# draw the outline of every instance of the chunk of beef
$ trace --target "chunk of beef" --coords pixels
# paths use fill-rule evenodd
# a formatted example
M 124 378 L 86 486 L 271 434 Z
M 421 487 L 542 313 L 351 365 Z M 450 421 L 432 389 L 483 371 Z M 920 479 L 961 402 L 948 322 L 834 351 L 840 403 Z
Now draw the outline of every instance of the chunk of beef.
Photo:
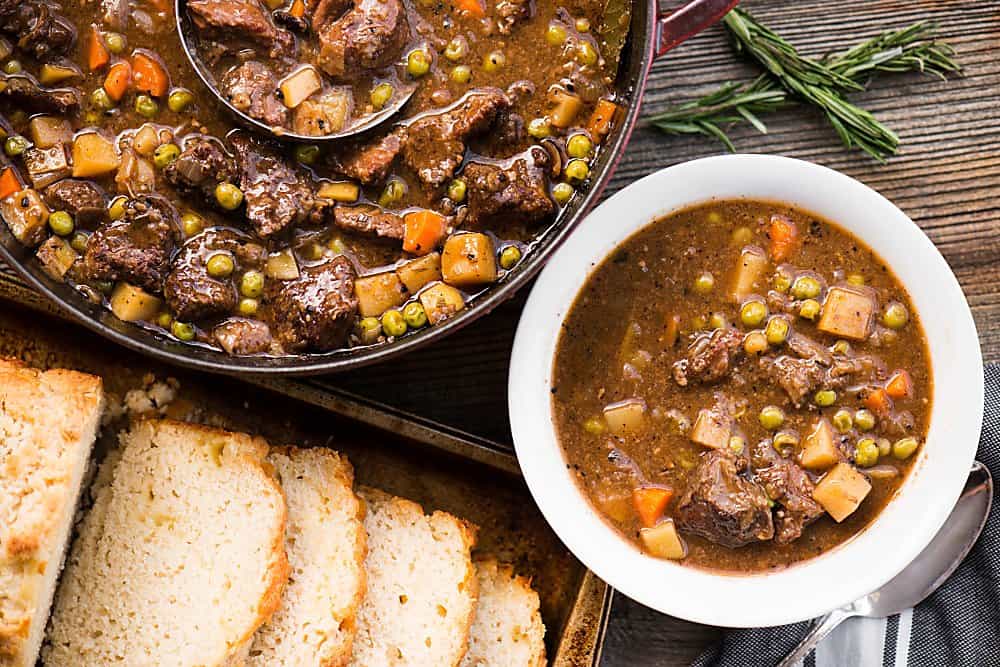
M 347 12 L 352 6 L 351 0 L 308 0 L 306 3 L 306 13 L 310 18 L 312 28 L 315 32 L 319 32 L 328 24 L 337 19 Z
M 87 280 L 126 281 L 153 293 L 160 293 L 164 279 L 169 269 L 170 258 L 179 237 L 177 213 L 168 200 L 156 195 L 141 195 L 126 201 L 123 216 L 117 220 L 106 223 L 89 237 L 82 267 L 82 276 Z
M 782 388 L 797 407 L 801 407 L 805 399 L 828 382 L 828 371 L 814 359 L 798 359 L 784 354 L 776 357 L 768 356 L 762 357 L 759 361 L 760 368 L 771 381 L 777 384 Z
M 407 138 L 403 150 L 403 161 L 416 172 L 419 179 L 427 188 L 434 189 L 451 179 L 464 158 L 467 140 L 486 131 L 494 122 L 498 113 L 510 107 L 510 101 L 506 94 L 495 88 L 485 88 L 470 93 L 445 110 L 421 116 L 410 124 L 407 130 Z
M 193 21 L 199 29 L 216 33 L 222 36 L 231 36 L 235 33 L 249 40 L 268 47 L 272 56 L 287 52 L 294 47 L 294 38 L 288 32 L 277 27 L 262 4 L 256 0 L 189 0 L 187 4 Z
M 824 509 L 814 500 L 812 495 L 815 485 L 807 473 L 796 463 L 781 456 L 774 448 L 770 440 L 765 440 L 756 444 L 751 451 L 751 460 L 755 477 L 762 486 L 770 499 L 781 506 L 774 512 L 775 534 L 775 541 L 780 544 L 787 544 L 800 537 L 804 528 L 824 514 Z
M 197 195 L 214 204 L 216 200 L 214 192 L 217 185 L 222 182 L 235 183 L 239 178 L 234 160 L 228 156 L 217 141 L 203 136 L 189 139 L 179 157 L 163 170 L 163 176 L 182 196 Z
M 38 84 L 34 79 L 24 75 L 0 76 L 0 94 L 10 100 L 15 106 L 24 110 L 49 113 L 66 114 L 78 108 L 80 104 L 80 91 L 74 88 L 45 88 Z
M 334 223 L 342 229 L 366 236 L 380 238 L 396 240 L 403 240 L 405 225 L 403 217 L 371 205 L 357 205 L 353 206 L 337 205 L 334 210 Z
M 342 254 L 320 265 L 303 268 L 298 278 L 288 281 L 272 280 L 267 283 L 266 292 L 271 314 L 271 331 L 286 352 L 333 350 L 346 342 L 356 317 L 358 302 L 354 291 L 355 271 L 350 261 Z
M 288 108 L 276 97 L 277 83 L 274 75 L 268 67 L 258 61 L 248 61 L 226 72 L 221 79 L 220 89 L 233 106 L 244 113 L 270 126 L 282 126 L 286 124 L 288 116 Z
M 366 185 L 372 185 L 383 181 L 387 175 L 393 163 L 402 150 L 405 136 L 402 129 L 398 129 L 375 140 L 365 144 L 352 146 L 333 158 L 333 166 L 337 171 Z
M 247 220 L 260 236 L 267 238 L 309 218 L 315 206 L 314 192 L 306 179 L 289 161 L 274 149 L 252 139 L 248 135 L 240 133 L 233 136 L 231 140 L 241 172 L 240 185 L 245 197 Z
M 262 262 L 263 248 L 254 266 L 245 266 L 240 260 L 244 243 L 236 233 L 228 230 L 209 230 L 188 240 L 175 258 L 164 286 L 164 295 L 171 310 L 180 320 L 191 321 L 221 316 L 233 310 L 237 304 L 238 294 L 232 278 L 217 279 L 208 274 L 206 264 L 212 256 L 222 253 L 230 256 L 239 269 L 258 268 Z
M 516 146 L 526 139 L 527 135 L 526 130 L 526 126 L 523 117 L 519 114 L 510 110 L 506 110 L 498 114 L 496 122 L 496 130 L 492 133 L 496 144 L 500 146 Z
M 797 333 L 792 333 L 787 339 L 786 344 L 788 348 L 801 358 L 814 360 L 825 366 L 829 366 L 833 360 L 832 353 L 820 343 L 804 335 Z
M 738 330 L 730 328 L 720 328 L 710 332 L 705 332 L 694 335 L 685 357 L 672 365 L 673 376 L 678 385 L 683 387 L 693 383 L 713 383 L 726 377 L 741 351 L 743 336 Z
M 215 327 L 213 331 L 213 336 L 219 344 L 229 355 L 245 355 L 265 353 L 271 349 L 272 337 L 268 325 L 260 320 L 240 318 L 231 318 Z
M 767 496 L 762 487 L 739 474 L 746 468 L 746 461 L 725 450 L 713 450 L 702 454 L 699 464 L 689 475 L 685 489 L 679 499 L 674 516 L 679 528 L 703 537 L 715 543 L 732 548 L 772 539 L 774 535 L 774 525 Z
M 548 193 L 548 181 L 547 174 L 550 158 L 548 153 L 542 148 L 536 146 L 508 161 L 508 166 L 475 162 L 469 163 L 464 170 L 468 193 L 468 205 L 467 224 L 471 226 L 489 226 L 503 224 L 528 224 L 537 222 L 555 213 L 555 205 Z
M 43 0 L 28 1 L 10 0 L 0 0 L 0 31 L 17 39 L 17 47 L 34 58 L 44 62 L 70 52 L 76 41 L 77 32 L 72 22 L 61 13 L 57 5 Z
M 64 210 L 71 214 L 79 225 L 90 225 L 96 223 L 104 219 L 106 215 L 106 200 L 104 191 L 92 181 L 68 178 L 59 181 L 47 187 L 45 191 L 45 200 L 51 210 Z
M 498 0 L 496 3 L 497 26 L 500 33 L 506 35 L 510 34 L 517 23 L 530 18 L 532 9 L 530 0 Z
M 314 25 L 320 45 L 317 63 L 330 77 L 348 80 L 388 66 L 397 60 L 409 37 L 409 27 L 405 8 L 399 0 L 356 0 L 354 7 L 334 22 L 327 21 L 334 12 L 325 10 L 316 15 L 326 23 L 314 20 Z

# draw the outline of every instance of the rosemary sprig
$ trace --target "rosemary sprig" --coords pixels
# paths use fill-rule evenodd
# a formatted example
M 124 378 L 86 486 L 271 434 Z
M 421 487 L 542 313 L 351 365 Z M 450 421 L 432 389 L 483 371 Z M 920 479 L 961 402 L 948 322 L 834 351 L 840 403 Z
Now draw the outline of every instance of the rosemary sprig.
M 768 72 L 749 82 L 724 84 L 716 91 L 697 100 L 672 107 L 649 120 L 662 131 L 673 134 L 701 134 L 718 138 L 730 151 L 735 149 L 722 127 L 745 120 L 764 134 L 768 130 L 758 115 L 784 107 L 796 100 L 808 102 L 823 111 L 845 145 L 857 147 L 880 161 L 896 152 L 899 141 L 897 136 L 868 112 L 846 100 L 845 94 L 863 89 L 867 79 L 879 72 L 899 72 L 918 71 L 942 77 L 960 71 L 951 47 L 935 40 L 936 24 L 924 21 L 899 30 L 887 31 L 846 51 L 815 60 L 801 56 L 791 44 L 738 8 L 726 16 L 725 23 L 731 34 L 737 51 L 752 55 Z

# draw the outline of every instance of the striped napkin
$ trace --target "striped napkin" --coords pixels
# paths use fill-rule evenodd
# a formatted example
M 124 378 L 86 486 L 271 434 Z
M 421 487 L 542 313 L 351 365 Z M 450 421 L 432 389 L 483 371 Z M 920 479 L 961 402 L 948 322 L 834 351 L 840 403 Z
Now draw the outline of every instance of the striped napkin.
M 824 640 L 804 661 L 804 667 L 1000 667 L 1000 502 L 995 498 L 990 517 L 982 536 L 963 564 L 941 588 L 917 607 L 887 619 L 848 619 Z M 794 649 L 810 628 L 809 622 L 770 628 L 728 631 L 721 642 L 704 653 L 693 663 L 695 667 L 767 667 L 776 664 Z M 986 415 L 977 458 L 989 468 L 996 482 L 1000 484 L 1000 364 L 986 367 Z

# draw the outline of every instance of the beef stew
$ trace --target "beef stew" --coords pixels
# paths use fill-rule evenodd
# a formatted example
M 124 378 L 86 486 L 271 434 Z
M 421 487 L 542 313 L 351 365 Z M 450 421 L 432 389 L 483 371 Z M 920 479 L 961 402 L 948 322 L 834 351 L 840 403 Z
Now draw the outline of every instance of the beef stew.
M 791 565 L 832 549 L 869 525 L 902 484 L 927 434 L 932 385 L 926 340 L 908 295 L 888 267 L 860 241 L 832 223 L 786 205 L 760 201 L 719 201 L 680 211 L 653 223 L 624 242 L 593 272 L 564 321 L 553 369 L 553 415 L 566 461 L 586 495 L 603 517 L 649 554 L 719 571 L 753 572 Z

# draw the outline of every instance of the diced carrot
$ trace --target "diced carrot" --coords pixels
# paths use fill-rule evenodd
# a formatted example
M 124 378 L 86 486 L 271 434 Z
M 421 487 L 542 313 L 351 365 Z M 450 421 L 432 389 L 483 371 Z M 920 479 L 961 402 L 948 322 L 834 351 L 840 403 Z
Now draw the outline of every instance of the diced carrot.
M 783 262 L 790 258 L 798 249 L 799 241 L 799 231 L 794 222 L 782 216 L 775 215 L 771 217 L 769 228 L 770 246 L 769 253 L 775 263 Z
M 439 213 L 429 210 L 421 210 L 406 214 L 404 218 L 405 226 L 403 248 L 406 252 L 422 255 L 432 251 L 440 244 L 446 232 L 446 219 Z
M 662 516 L 674 493 L 670 488 L 655 486 L 646 486 L 633 489 L 632 496 L 635 509 L 644 527 L 653 527 Z
M 609 132 L 613 121 L 618 109 L 618 105 L 610 100 L 604 99 L 599 99 L 588 121 L 586 128 L 591 137 L 594 141 L 599 143 Z
M 88 67 L 90 71 L 96 71 L 106 66 L 110 61 L 110 55 L 107 49 L 104 45 L 99 32 L 96 27 L 92 27 L 91 34 L 87 49 L 87 57 Z
M 864 391 L 863 402 L 865 406 L 878 416 L 883 417 L 889 414 L 892 409 L 892 402 L 886 390 L 880 387 L 873 387 Z
M 6 167 L 0 174 L 0 199 L 4 199 L 22 189 L 22 185 L 14 167 Z
M 900 369 L 895 372 L 888 382 L 885 388 L 886 392 L 891 398 L 899 400 L 909 398 L 912 393 L 912 381 L 910 375 L 906 370 Z
M 134 54 L 132 59 L 133 81 L 136 89 L 150 94 L 155 97 L 165 96 L 170 86 L 169 77 L 165 68 L 152 54 L 139 51 Z
M 464 12 L 469 15 L 476 18 L 483 18 L 485 15 L 485 10 L 480 0 L 454 0 L 455 7 L 459 10 Z
M 304 0 L 294 0 L 288 14 L 295 18 L 302 18 L 305 14 L 306 7 Z
M 109 97 L 116 102 L 120 101 L 127 91 L 129 87 L 131 79 L 131 67 L 127 61 L 121 61 L 112 65 L 104 82 L 103 86 Z

